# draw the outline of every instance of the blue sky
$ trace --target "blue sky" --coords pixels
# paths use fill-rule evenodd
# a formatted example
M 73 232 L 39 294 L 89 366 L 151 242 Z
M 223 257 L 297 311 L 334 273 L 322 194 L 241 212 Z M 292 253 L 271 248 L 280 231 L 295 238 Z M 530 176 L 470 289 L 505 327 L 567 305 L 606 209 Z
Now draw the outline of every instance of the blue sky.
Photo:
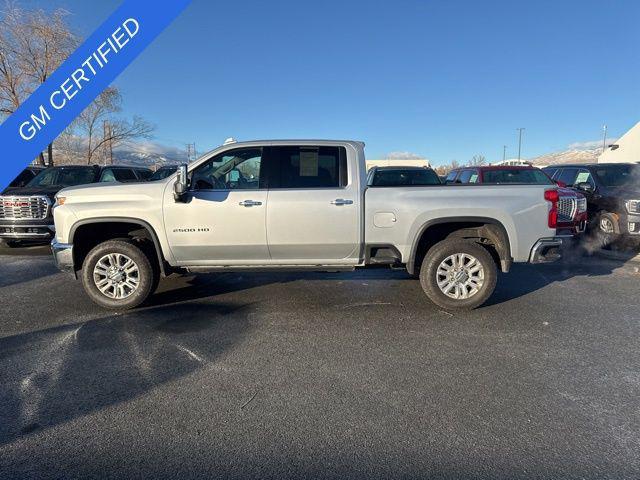
M 124 96 L 127 114 L 140 114 L 157 126 L 155 142 L 181 148 L 194 141 L 199 152 L 214 147 L 230 136 L 240 139 L 269 138 L 346 138 L 366 141 L 368 158 L 380 158 L 392 152 L 403 151 L 425 156 L 437 164 L 456 160 L 464 162 L 481 153 L 491 160 L 502 159 L 502 145 L 508 145 L 508 157 L 517 155 L 517 127 L 524 127 L 523 157 L 566 149 L 569 144 L 599 140 L 605 122 L 612 138 L 623 133 L 640 119 L 640 6 L 637 0 L 607 2 L 587 0 L 485 1 L 400 0 L 394 1 L 215 1 L 196 0 L 116 81 Z M 21 6 L 66 7 L 77 31 L 87 36 L 118 5 L 118 1 L 54 0 L 22 0 Z

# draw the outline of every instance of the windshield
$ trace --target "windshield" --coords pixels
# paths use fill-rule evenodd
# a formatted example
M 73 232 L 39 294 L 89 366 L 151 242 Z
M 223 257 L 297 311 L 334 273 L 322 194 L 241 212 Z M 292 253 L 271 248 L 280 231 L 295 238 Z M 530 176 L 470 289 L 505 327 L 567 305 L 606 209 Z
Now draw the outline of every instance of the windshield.
M 397 169 L 391 170 L 377 170 L 372 181 L 371 186 L 413 186 L 438 185 L 441 183 L 439 178 L 433 170 L 425 169 L 406 170 Z
M 177 171 L 177 166 L 169 166 L 167 167 L 163 167 L 154 172 L 149 179 L 149 181 L 153 181 L 165 179 Z
M 548 185 L 552 185 L 553 183 L 551 179 L 543 172 L 537 169 L 501 169 L 497 170 L 485 170 L 483 173 L 483 183 L 504 184 L 525 184 Z
M 593 172 L 600 182 L 602 184 L 607 187 L 613 187 L 635 185 L 640 185 L 640 165 L 628 164 L 630 165 L 618 165 L 600 166 L 594 167 Z
M 26 187 L 66 187 L 79 185 L 96 182 L 96 170 L 92 167 L 53 167 L 43 171 L 31 180 Z

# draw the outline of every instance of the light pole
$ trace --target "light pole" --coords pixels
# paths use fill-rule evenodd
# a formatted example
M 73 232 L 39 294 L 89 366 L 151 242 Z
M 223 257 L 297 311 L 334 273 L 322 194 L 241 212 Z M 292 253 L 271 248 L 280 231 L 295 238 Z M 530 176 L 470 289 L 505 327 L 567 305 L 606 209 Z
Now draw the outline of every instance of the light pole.
M 506 152 L 507 146 L 505 145 L 503 145 L 503 163 L 506 159 Z
M 607 128 L 607 124 L 603 125 L 603 141 L 602 152 L 603 154 L 606 149 Z
M 516 129 L 519 133 L 518 144 L 518 161 L 522 160 L 521 159 L 521 154 L 522 136 L 522 132 L 526 129 L 524 128 L 518 128 Z

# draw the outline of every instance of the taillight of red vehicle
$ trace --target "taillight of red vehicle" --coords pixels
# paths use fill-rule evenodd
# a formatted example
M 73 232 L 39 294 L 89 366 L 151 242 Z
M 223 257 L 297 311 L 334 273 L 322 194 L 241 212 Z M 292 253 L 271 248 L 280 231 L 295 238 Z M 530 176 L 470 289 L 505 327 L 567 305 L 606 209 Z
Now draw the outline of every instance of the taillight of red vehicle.
M 557 190 L 547 190 L 544 194 L 545 200 L 551 202 L 551 208 L 548 215 L 548 224 L 549 228 L 557 228 L 558 224 L 558 206 L 559 194 Z

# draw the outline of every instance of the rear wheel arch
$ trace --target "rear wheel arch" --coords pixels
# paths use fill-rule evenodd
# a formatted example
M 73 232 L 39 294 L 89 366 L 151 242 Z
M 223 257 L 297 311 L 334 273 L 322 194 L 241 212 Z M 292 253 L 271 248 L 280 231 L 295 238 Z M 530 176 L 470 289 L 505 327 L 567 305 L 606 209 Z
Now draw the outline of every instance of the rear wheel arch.
M 164 257 L 161 245 L 157 234 L 152 226 L 144 220 L 126 217 L 102 217 L 77 221 L 71 228 L 69 234 L 69 243 L 73 244 L 74 267 L 76 271 L 81 269 L 84 260 L 91 249 L 100 243 L 110 240 L 119 239 L 129 239 L 144 243 L 145 251 L 161 274 L 165 277 L 170 267 Z
M 451 237 L 474 239 L 487 248 L 503 272 L 508 272 L 513 261 L 511 254 L 510 238 L 504 225 L 497 219 L 486 217 L 447 217 L 428 221 L 420 227 L 412 243 L 410 256 L 407 262 L 407 271 L 412 275 L 416 275 L 420 270 L 421 263 L 428 250 L 442 240 Z

